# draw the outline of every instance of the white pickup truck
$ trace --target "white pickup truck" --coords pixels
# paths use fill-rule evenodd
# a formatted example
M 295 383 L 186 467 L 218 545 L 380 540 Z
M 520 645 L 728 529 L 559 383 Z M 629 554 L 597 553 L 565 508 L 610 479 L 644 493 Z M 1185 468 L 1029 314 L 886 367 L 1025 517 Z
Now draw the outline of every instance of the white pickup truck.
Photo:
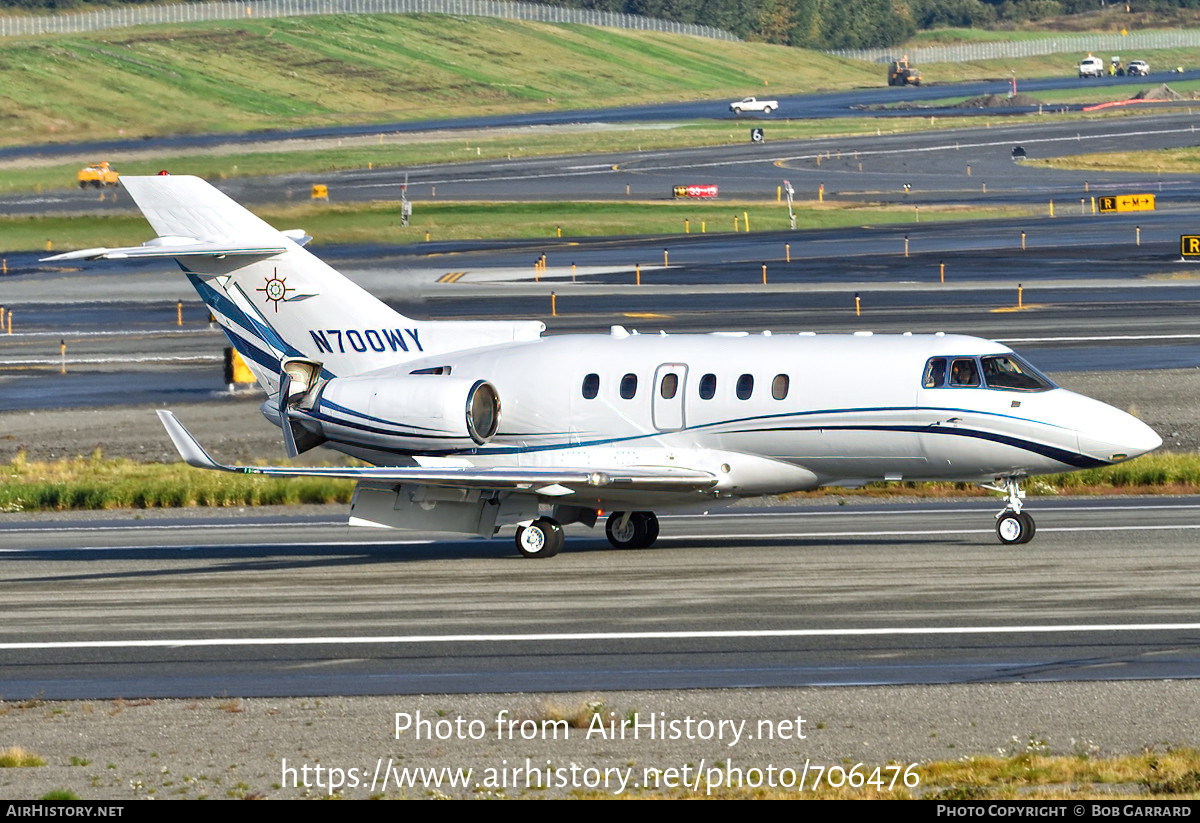
M 730 109 L 735 115 L 739 115 L 744 112 L 760 112 L 768 115 L 779 108 L 779 104 L 777 100 L 759 100 L 754 97 L 746 97 L 739 101 L 731 102 Z

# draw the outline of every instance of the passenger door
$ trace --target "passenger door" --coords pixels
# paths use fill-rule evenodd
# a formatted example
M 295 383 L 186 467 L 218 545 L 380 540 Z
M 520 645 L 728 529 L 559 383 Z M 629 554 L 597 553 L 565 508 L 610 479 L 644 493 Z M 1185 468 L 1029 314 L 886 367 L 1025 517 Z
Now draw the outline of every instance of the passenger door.
M 684 403 L 687 366 L 679 363 L 667 363 L 656 368 L 652 400 L 652 415 L 654 427 L 662 431 L 675 431 L 685 428 Z

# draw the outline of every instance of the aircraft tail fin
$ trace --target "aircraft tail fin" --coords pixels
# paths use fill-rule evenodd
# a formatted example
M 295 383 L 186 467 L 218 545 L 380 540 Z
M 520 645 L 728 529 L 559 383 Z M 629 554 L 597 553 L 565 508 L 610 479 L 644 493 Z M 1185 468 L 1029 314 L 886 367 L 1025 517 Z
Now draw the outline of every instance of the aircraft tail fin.
M 60 255 L 56 259 L 174 257 L 268 394 L 277 394 L 283 361 L 297 357 L 318 364 L 324 377 L 352 375 L 459 350 L 538 337 L 545 326 L 539 322 L 435 322 L 414 320 L 398 313 L 302 247 L 310 238 L 299 230 L 279 231 L 202 179 L 190 176 L 131 176 L 120 179 L 159 237 L 135 248 L 92 249 Z

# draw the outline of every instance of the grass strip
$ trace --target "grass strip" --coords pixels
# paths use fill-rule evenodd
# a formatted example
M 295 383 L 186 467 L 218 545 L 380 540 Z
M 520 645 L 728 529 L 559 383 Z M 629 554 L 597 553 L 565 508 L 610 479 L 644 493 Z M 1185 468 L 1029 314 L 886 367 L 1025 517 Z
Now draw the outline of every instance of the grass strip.
M 645 235 L 735 231 L 744 231 L 746 215 L 753 231 L 782 230 L 790 227 L 785 204 L 769 201 L 683 201 L 497 202 L 479 203 L 415 200 L 410 227 L 403 228 L 399 201 L 330 205 L 306 201 L 291 207 L 254 209 L 267 222 L 282 229 L 302 228 L 315 238 L 314 245 L 347 243 L 402 244 L 423 242 L 427 231 L 432 241 L 516 238 L 557 238 L 560 226 L 564 237 Z M 4 251 L 33 251 L 74 249 L 136 245 L 153 236 L 143 218 L 132 215 L 110 216 L 105 215 L 0 217 L 0 231 Z M 851 202 L 796 202 L 797 229 L 811 229 L 915 221 L 916 210 L 906 205 L 884 206 Z M 921 220 L 972 220 L 1036 214 L 1034 206 L 971 207 L 926 205 L 920 211 Z
M 375 134 L 366 136 L 272 143 L 248 152 L 226 144 L 202 153 L 189 150 L 162 148 L 151 153 L 137 149 L 109 152 L 104 156 L 121 175 L 152 175 L 165 168 L 177 174 L 191 174 L 211 179 L 292 174 L 318 175 L 323 172 L 579 154 L 588 155 L 730 145 L 750 145 L 750 128 L 762 127 L 771 141 L 895 134 L 975 126 L 978 118 L 938 117 L 871 118 L 866 116 L 817 120 L 777 119 L 762 121 L 691 121 L 629 125 L 586 124 L 574 126 L 503 128 L 456 132 Z M 77 187 L 77 172 L 95 157 L 81 155 L 68 161 L 0 163 L 0 192 L 39 191 Z
M 312 503 L 349 503 L 354 483 L 345 480 L 314 478 L 283 479 L 226 473 L 198 471 L 181 463 L 170 464 L 140 463 L 127 459 L 103 458 L 98 450 L 92 456 L 49 462 L 27 462 L 21 454 L 0 469 L 6 481 L 0 486 L 0 511 L 10 512 L 21 511 L 231 507 Z
M 30 462 L 21 453 L 0 469 L 5 481 L 0 487 L 0 512 L 209 507 L 231 507 L 312 503 L 348 503 L 353 489 L 352 481 L 320 478 L 275 478 L 195 470 L 183 464 L 140 463 L 127 459 L 104 458 L 98 449 L 92 456 L 46 462 Z M 1163 452 L 1147 455 L 1122 464 L 1073 473 L 1034 478 L 1027 487 L 1030 495 L 1138 493 L 1200 493 L 1200 454 Z M 870 496 L 945 496 L 993 494 L 968 483 L 900 483 L 874 485 L 852 493 Z M 844 497 L 849 491 L 831 487 L 808 494 L 815 496 Z
M 1087 171 L 1110 171 L 1149 174 L 1147 173 L 1194 174 L 1200 171 L 1200 147 L 1183 147 L 1177 148 L 1076 155 L 1029 161 L 1047 167 Z

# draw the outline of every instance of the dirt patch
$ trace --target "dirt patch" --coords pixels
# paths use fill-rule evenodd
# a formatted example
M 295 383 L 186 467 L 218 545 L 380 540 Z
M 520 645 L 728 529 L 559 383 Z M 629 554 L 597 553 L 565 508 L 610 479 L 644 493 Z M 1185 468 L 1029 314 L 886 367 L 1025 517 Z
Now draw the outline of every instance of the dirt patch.
M 1141 90 L 1130 99 L 1139 100 L 1156 100 L 1179 101 L 1193 99 L 1192 96 L 1186 95 L 1172 89 L 1165 83 L 1155 87 Z
M 962 109 L 987 108 L 1023 107 L 1043 106 L 1043 101 L 1026 94 L 1019 93 L 1011 96 L 990 94 L 965 100 L 950 107 Z

